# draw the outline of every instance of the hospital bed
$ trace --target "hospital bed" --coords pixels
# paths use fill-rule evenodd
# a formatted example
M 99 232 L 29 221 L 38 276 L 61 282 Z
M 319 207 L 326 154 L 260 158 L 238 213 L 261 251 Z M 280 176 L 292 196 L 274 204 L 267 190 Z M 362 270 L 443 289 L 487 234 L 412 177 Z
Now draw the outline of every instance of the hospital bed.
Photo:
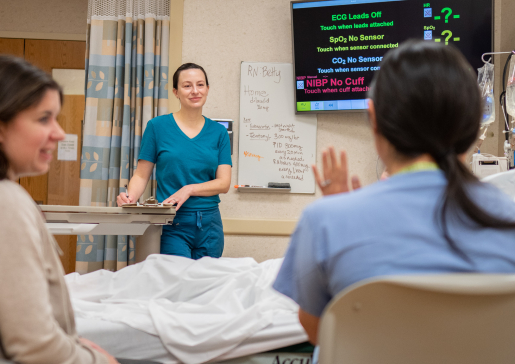
M 158 253 L 162 225 L 171 224 L 175 215 L 175 207 L 165 208 L 131 208 L 79 206 L 56 206 L 46 205 L 41 207 L 46 219 L 47 226 L 52 233 L 58 235 L 136 235 L 136 262 L 143 262 L 150 254 Z M 301 352 L 290 346 L 306 342 L 307 337 L 296 316 L 296 306 L 289 313 L 275 315 L 272 321 L 221 355 L 208 361 L 213 363 L 242 364 L 286 363 L 311 364 L 312 346 L 303 347 Z M 82 317 L 77 314 L 77 290 L 71 287 L 70 292 L 76 313 L 77 329 L 80 335 L 97 343 L 114 356 L 119 358 L 151 360 L 162 363 L 178 363 L 182 361 L 172 354 L 160 336 L 130 326 L 126 323 L 106 320 L 96 317 Z M 136 271 L 139 266 L 148 266 L 156 261 L 171 260 L 171 265 L 184 264 L 183 258 L 154 255 L 150 261 L 126 268 L 117 273 L 104 271 L 91 273 L 83 276 L 73 273 L 67 276 L 67 283 L 74 279 L 89 279 L 90 276 L 99 275 L 97 281 L 87 283 L 92 287 L 97 287 L 110 278 L 106 275 L 111 274 L 120 276 L 122 272 Z M 220 262 L 222 271 L 225 264 L 240 264 L 247 261 L 254 267 L 260 266 L 251 258 L 229 259 L 224 264 L 221 259 L 212 259 L 210 269 Z M 278 260 L 271 272 L 266 273 L 267 284 L 270 285 L 280 265 Z M 264 284 L 259 279 L 256 284 Z M 270 350 L 280 350 L 275 353 Z M 153 277 L 158 273 L 152 272 Z M 176 278 L 167 278 L 172 281 Z
M 271 326 L 255 334 L 226 355 L 212 362 L 220 364 L 281 364 L 285 363 L 310 364 L 314 347 L 306 342 L 306 336 L 284 320 L 280 319 Z M 165 348 L 159 337 L 147 334 L 123 324 L 95 319 L 86 319 L 76 318 L 77 331 L 81 336 L 99 344 L 111 354 L 119 358 L 142 359 L 150 360 L 162 363 L 177 363 L 181 362 Z
M 268 352 L 306 342 L 307 337 L 297 318 L 298 307 L 295 302 L 273 290 L 271 286 L 282 263 L 282 258 L 258 263 L 251 258 L 223 258 L 217 259 L 206 257 L 199 260 L 193 260 L 182 257 L 153 254 L 144 261 L 115 272 L 102 270 L 83 275 L 73 273 L 65 276 L 76 318 L 77 330 L 80 335 L 100 345 L 113 355 L 120 358 L 153 360 L 162 363 L 205 363 L 250 364 L 294 362 L 298 364 L 310 364 L 311 352 L 296 353 L 290 348 L 284 352 Z

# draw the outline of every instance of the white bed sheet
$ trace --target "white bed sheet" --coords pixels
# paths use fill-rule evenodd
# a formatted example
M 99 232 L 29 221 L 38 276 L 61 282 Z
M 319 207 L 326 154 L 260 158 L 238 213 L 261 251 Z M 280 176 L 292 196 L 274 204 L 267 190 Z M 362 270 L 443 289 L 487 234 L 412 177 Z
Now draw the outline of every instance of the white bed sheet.
M 153 360 L 161 363 L 170 364 L 180 363 L 181 362 L 166 349 L 158 336 L 151 335 L 121 323 L 111 322 L 99 319 L 85 319 L 76 317 L 77 330 L 81 336 L 99 344 L 114 356 L 120 358 Z M 298 326 L 285 317 L 278 317 L 276 322 L 248 338 L 235 348 L 218 358 L 214 359 L 211 363 L 226 363 L 226 361 L 293 345 L 307 341 L 307 337 L 304 332 L 299 332 Z M 274 362 L 275 356 L 268 362 Z M 246 363 L 253 361 L 246 358 Z M 307 357 L 312 356 L 307 353 Z
M 80 276 L 76 273 L 66 276 L 78 324 L 79 333 L 103 346 L 115 356 L 137 359 L 150 359 L 171 363 L 181 362 L 188 363 L 214 362 L 269 350 L 306 341 L 307 337 L 297 319 L 298 306 L 288 298 L 274 291 L 271 287 L 283 260 L 277 259 L 258 264 L 252 258 L 203 258 L 197 261 L 175 256 L 151 255 L 143 262 L 123 269 L 118 272 L 100 271 Z

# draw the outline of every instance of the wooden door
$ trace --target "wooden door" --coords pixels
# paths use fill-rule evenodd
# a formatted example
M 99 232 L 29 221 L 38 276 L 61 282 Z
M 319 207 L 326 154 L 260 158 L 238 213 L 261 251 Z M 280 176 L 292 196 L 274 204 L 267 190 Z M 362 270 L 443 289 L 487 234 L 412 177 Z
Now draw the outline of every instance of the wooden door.
M 80 171 L 80 157 L 82 141 L 82 123 L 85 105 L 84 95 L 65 95 L 62 109 L 58 120 L 65 133 L 78 135 L 77 161 L 58 161 L 56 150 L 48 173 L 41 176 L 20 178 L 20 183 L 30 194 L 35 201 L 40 204 L 61 205 L 78 205 L 79 199 Z M 0 53 L 8 53 L 23 57 L 28 61 L 51 74 L 53 69 L 85 69 L 85 42 L 77 41 L 34 40 L 12 39 L 0 39 Z M 54 236 L 64 253 L 61 259 L 65 272 L 70 273 L 75 271 L 76 247 L 76 236 Z
M 80 157 L 82 141 L 82 123 L 85 104 L 84 95 L 65 95 L 61 113 L 57 119 L 66 134 L 74 134 L 78 135 L 77 161 L 58 161 L 56 151 L 49 171 L 46 175 L 22 179 L 21 183 L 31 194 L 35 200 L 42 200 L 44 204 L 55 205 L 78 205 L 79 201 L 80 171 Z M 25 40 L 25 59 L 49 73 L 54 69 L 85 69 L 85 52 L 86 46 L 85 42 L 77 41 L 31 40 Z M 75 271 L 76 249 L 77 236 L 54 236 L 64 253 L 61 259 L 64 269 L 67 274 Z
M 25 40 L 25 59 L 40 68 L 51 74 L 53 68 L 68 69 L 85 69 L 85 42 L 73 41 L 33 40 Z M 58 162 L 55 155 L 49 173 L 41 176 L 33 177 L 26 177 L 21 179 L 21 183 L 31 195 L 37 203 L 46 204 L 55 204 L 48 200 L 49 177 L 53 175 L 58 178 L 52 180 L 52 184 L 57 182 L 61 188 L 66 180 L 65 176 L 57 177 L 53 172 L 56 168 L 61 170 L 60 165 L 64 162 Z M 82 121 L 82 115 L 77 122 Z M 60 125 L 65 127 L 68 125 Z M 64 128 L 65 132 L 69 132 Z

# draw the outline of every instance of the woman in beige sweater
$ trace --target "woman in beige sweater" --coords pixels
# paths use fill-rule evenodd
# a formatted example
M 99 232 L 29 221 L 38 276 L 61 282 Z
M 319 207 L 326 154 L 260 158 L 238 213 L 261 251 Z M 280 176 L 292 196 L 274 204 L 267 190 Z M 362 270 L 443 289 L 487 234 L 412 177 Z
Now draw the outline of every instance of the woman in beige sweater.
M 58 141 L 64 139 L 64 132 L 60 127 L 56 118 L 60 111 L 63 96 L 60 87 L 45 73 L 21 59 L 0 55 L 0 359 L 7 359 L 20 363 L 56 364 L 65 363 L 118 363 L 116 359 L 93 343 L 78 337 L 76 332 L 73 313 L 64 279 L 64 272 L 58 257 L 59 247 L 46 228 L 42 214 L 27 192 L 16 182 L 20 177 L 46 174 Z

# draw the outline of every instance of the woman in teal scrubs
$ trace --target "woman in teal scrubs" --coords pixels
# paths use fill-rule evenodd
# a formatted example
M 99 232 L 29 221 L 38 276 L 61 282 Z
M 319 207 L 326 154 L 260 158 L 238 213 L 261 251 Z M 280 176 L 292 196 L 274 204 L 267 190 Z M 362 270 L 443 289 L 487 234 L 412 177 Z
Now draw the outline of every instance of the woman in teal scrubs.
M 143 136 L 141 149 L 138 158 L 138 165 L 128 187 L 128 197 L 122 192 L 117 199 L 118 205 L 136 202 L 142 194 L 156 165 L 157 195 L 158 202 L 176 204 L 177 214 L 172 225 L 164 226 L 161 241 L 161 253 L 198 259 L 204 256 L 220 257 L 223 251 L 224 241 L 222 222 L 218 206 L 220 193 L 227 193 L 230 186 L 232 165 L 228 132 L 223 126 L 202 115 L 202 108 L 206 101 L 209 89 L 207 75 L 201 66 L 191 63 L 186 63 L 179 67 L 173 77 L 173 93 L 180 100 L 181 108 L 178 112 L 153 118 L 148 123 Z

